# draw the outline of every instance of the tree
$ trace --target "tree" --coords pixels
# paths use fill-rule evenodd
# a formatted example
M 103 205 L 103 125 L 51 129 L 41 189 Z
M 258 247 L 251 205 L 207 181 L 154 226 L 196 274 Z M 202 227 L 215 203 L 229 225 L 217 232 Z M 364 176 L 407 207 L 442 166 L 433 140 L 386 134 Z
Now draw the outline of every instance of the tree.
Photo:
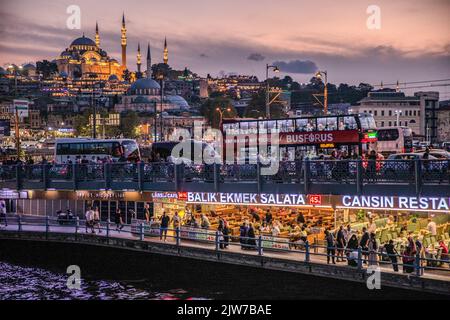
M 221 109 L 223 113 L 223 118 L 235 118 L 237 115 L 237 113 L 229 98 L 225 97 L 217 97 L 215 98 L 211 98 L 205 101 L 200 108 L 201 113 L 207 120 L 213 128 L 219 128 L 220 124 L 220 114 L 217 110 L 217 108 Z
M 40 73 L 42 74 L 44 79 L 50 78 L 53 74 L 57 74 L 58 73 L 58 69 L 56 63 L 48 61 L 49 60 L 45 60 L 41 61 L 38 61 L 36 64 L 36 70 L 38 74 Z
M 139 117 L 137 113 L 133 111 L 131 111 L 122 114 L 119 128 L 120 133 L 122 134 L 124 138 L 129 138 L 133 139 L 138 137 L 137 127 L 139 126 L 140 122 Z
M 124 69 L 123 76 L 124 81 L 129 82 L 130 82 L 131 78 L 131 74 L 129 70 L 127 68 L 125 71 Z
M 266 94 L 265 90 L 261 90 L 257 93 L 253 94 L 252 98 L 249 104 L 246 108 L 244 112 L 244 117 L 253 118 L 261 118 L 259 117 L 266 118 Z M 270 106 L 270 118 L 282 118 L 288 116 L 284 110 L 284 106 L 279 103 L 274 102 Z

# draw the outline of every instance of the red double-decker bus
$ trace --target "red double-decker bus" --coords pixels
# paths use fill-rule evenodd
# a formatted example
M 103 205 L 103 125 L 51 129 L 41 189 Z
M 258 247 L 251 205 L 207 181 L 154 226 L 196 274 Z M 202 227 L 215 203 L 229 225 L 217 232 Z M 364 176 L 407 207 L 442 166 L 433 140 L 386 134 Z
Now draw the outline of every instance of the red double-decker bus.
M 258 143 L 265 143 L 263 139 L 270 139 L 270 133 L 279 134 L 279 151 L 280 159 L 290 161 L 306 157 L 312 157 L 322 154 L 330 154 L 334 150 L 346 151 L 350 154 L 355 154 L 359 155 L 373 148 L 371 144 L 377 142 L 376 131 L 376 124 L 372 115 L 367 113 L 361 114 L 319 116 L 278 119 L 224 119 L 221 128 L 224 139 L 224 153 L 232 144 L 237 160 L 255 161 L 260 152 Z M 267 143 L 269 152 L 275 152 L 269 141 Z

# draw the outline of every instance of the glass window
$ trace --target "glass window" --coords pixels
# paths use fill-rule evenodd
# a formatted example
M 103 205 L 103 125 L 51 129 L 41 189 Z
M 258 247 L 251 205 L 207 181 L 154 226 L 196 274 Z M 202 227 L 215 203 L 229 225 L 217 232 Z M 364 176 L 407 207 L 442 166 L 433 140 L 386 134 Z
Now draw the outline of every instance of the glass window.
M 294 131 L 294 127 L 293 120 L 287 119 L 289 120 L 279 120 L 277 121 L 278 127 L 279 132 L 292 132 Z
M 317 129 L 318 131 L 322 131 L 326 130 L 327 124 L 327 119 L 325 118 L 317 118 Z
M 258 132 L 258 122 L 256 121 L 252 121 L 254 122 L 249 122 L 249 133 L 252 134 L 257 134 Z
M 278 131 L 277 127 L 276 126 L 276 121 L 267 121 L 267 125 L 268 133 L 277 133 Z
M 247 122 L 240 122 L 240 134 L 248 134 L 249 123 Z
M 308 119 L 297 119 L 296 122 L 296 131 L 299 132 L 303 132 L 307 131 L 308 121 Z
M 262 134 L 266 134 L 267 132 L 267 121 L 263 120 L 258 122 L 259 128 L 259 133 Z
M 317 131 L 317 124 L 316 120 L 318 119 L 315 118 L 311 118 L 307 119 L 308 121 L 307 127 L 307 131 Z
M 337 119 L 336 117 L 332 117 L 330 118 L 326 118 L 327 121 L 326 124 L 325 130 L 328 131 L 332 131 L 337 130 Z
M 394 141 L 398 139 L 399 138 L 399 134 L 398 129 L 386 129 L 384 130 L 379 130 L 378 133 L 378 141 Z

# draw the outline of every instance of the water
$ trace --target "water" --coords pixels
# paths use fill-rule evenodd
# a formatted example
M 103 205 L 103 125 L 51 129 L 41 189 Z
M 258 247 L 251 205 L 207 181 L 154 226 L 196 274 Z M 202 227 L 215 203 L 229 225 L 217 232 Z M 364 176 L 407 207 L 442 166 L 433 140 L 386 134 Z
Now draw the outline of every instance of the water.
M 80 290 L 72 290 L 67 288 L 66 282 L 68 276 L 64 274 L 58 273 L 40 268 L 23 266 L 2 262 L 0 262 L 0 300 L 105 300 L 203 300 L 206 298 L 201 298 L 191 297 L 188 292 L 182 289 L 175 289 L 164 292 L 155 292 L 135 286 L 131 283 L 106 280 L 90 280 L 82 279 Z M 150 287 L 146 281 L 142 281 L 141 286 L 146 287 Z
M 100 300 L 224 300 L 255 300 L 344 299 L 438 299 L 449 298 L 434 294 L 391 288 L 382 286 L 382 290 L 368 290 L 364 283 L 351 282 L 328 278 L 212 262 L 105 247 L 99 247 L 72 243 L 40 242 L 13 240 L 1 240 L 0 245 L 0 300 Z M 69 290 L 66 285 L 68 277 L 66 270 L 69 265 L 78 265 L 81 270 L 81 290 Z

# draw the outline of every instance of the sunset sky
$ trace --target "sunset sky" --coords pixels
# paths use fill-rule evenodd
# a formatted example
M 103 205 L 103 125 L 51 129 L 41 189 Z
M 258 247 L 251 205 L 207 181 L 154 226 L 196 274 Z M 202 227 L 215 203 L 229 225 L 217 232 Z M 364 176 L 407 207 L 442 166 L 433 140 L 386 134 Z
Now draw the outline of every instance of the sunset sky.
M 163 41 L 166 35 L 169 43 L 169 64 L 176 69 L 187 67 L 200 75 L 228 73 L 254 74 L 261 78 L 265 77 L 265 63 L 278 62 L 283 65 L 284 71 L 298 81 L 305 82 L 311 78 L 313 69 L 328 70 L 330 82 L 355 84 L 366 82 L 373 84 L 386 83 L 450 78 L 450 0 L 370 0 L 316 0 L 312 1 L 292 0 L 228 0 L 224 1 L 206 0 L 177 0 L 151 1 L 133 0 L 122 1 L 52 0 L 1 0 L 0 15 L 0 64 L 31 62 L 41 59 L 54 59 L 76 38 L 85 32 L 88 37 L 94 38 L 95 22 L 99 23 L 102 48 L 120 61 L 120 25 L 122 12 L 125 11 L 128 33 L 128 68 L 135 71 L 136 51 L 138 40 L 144 48 L 149 40 L 152 46 L 153 63 L 161 62 Z M 81 30 L 70 30 L 66 27 L 67 7 L 74 4 L 81 6 Z M 366 11 L 369 5 L 378 5 L 381 9 L 381 30 L 370 30 L 365 26 L 369 16 Z M 432 88 L 448 96 L 449 88 Z

